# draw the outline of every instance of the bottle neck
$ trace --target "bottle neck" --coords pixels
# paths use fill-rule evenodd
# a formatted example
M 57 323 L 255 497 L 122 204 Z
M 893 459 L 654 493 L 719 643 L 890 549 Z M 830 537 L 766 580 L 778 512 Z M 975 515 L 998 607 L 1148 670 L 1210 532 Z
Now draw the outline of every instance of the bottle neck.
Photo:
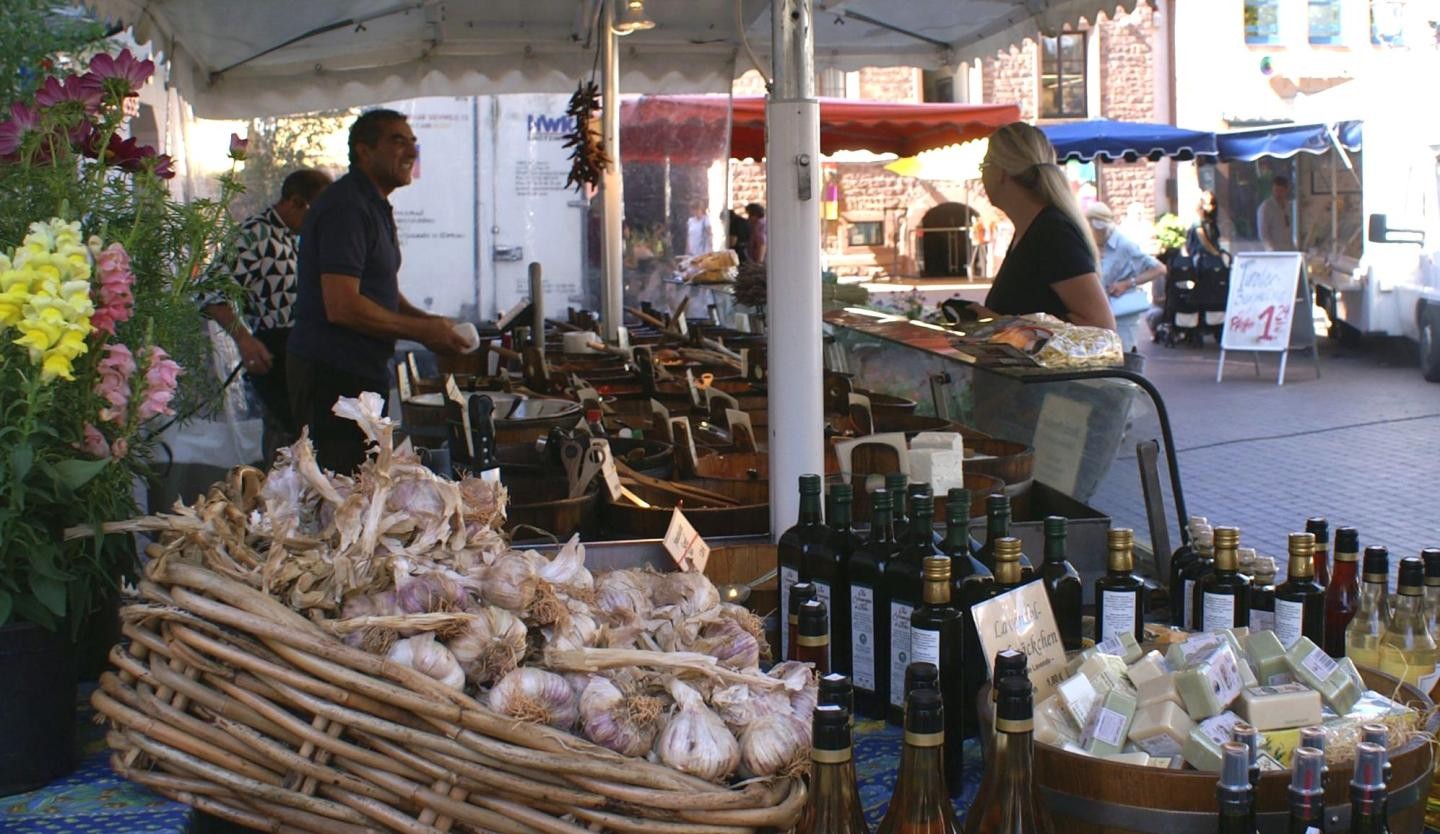
M 1013 722 L 997 720 L 994 756 L 999 768 L 997 775 L 995 799 L 1017 810 L 1028 809 L 1030 814 L 1034 815 L 1034 795 L 1031 789 L 1033 738 L 1033 721 Z M 1004 728 L 1006 723 L 1015 725 L 1013 730 Z
M 946 534 L 944 546 L 945 553 L 953 557 L 966 557 L 971 555 L 969 545 L 968 520 L 964 518 L 952 515 L 947 520 Z
M 1062 535 L 1057 536 L 1046 536 L 1044 544 L 1044 562 L 1049 563 L 1058 563 L 1066 561 L 1066 537 Z
M 1391 621 L 1393 626 L 1401 618 L 1418 618 L 1422 612 L 1423 606 L 1423 597 L 1416 588 L 1417 593 L 1406 593 L 1402 591 L 1390 599 Z
M 933 539 L 933 514 L 918 512 L 910 517 L 909 524 L 910 537 L 909 542 L 912 546 L 929 548 Z
M 1365 608 L 1377 607 L 1384 601 L 1388 588 L 1387 578 L 1383 575 L 1366 575 L 1360 591 L 1360 607 Z
M 812 493 L 801 491 L 798 517 L 798 524 L 804 526 L 811 526 L 820 524 L 822 520 L 821 511 L 821 501 L 819 493 Z
M 1352 585 L 1357 582 L 1359 574 L 1358 563 L 1353 560 L 1342 560 L 1336 559 L 1331 566 L 1331 585 Z
M 941 737 L 942 744 L 927 743 L 923 746 L 909 743 L 909 738 L 903 748 L 896 791 L 892 802 L 900 802 L 902 808 L 911 809 L 912 819 L 928 819 L 927 812 L 940 813 L 933 810 L 950 801 L 943 771 L 944 763 L 943 734 L 934 734 Z
M 923 591 L 923 602 L 931 607 L 948 606 L 951 600 L 950 583 L 948 578 L 944 580 L 925 579 Z
M 993 543 L 996 539 L 1009 536 L 1010 512 L 992 512 L 987 516 L 987 541 Z
M 883 544 L 893 543 L 895 539 L 893 525 L 892 512 L 888 509 L 877 509 L 872 512 L 869 542 Z
M 1388 834 L 1383 794 L 1378 792 L 1365 797 L 1356 796 L 1352 798 L 1350 834 Z
M 851 750 L 847 748 L 843 751 L 825 750 L 812 750 L 812 788 L 811 800 L 815 805 L 820 819 L 826 819 L 833 824 L 851 819 L 857 812 L 863 816 L 859 799 L 856 774 Z

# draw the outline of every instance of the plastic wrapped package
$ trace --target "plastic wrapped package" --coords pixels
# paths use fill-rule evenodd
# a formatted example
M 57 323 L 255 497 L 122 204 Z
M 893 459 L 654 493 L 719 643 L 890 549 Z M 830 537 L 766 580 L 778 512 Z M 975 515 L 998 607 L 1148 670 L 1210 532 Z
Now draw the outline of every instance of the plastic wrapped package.
M 1034 358 L 1041 366 L 1054 369 L 1069 368 L 1104 367 L 1124 364 L 1124 358 L 1121 340 L 1117 332 L 1104 328 L 1072 325 L 1045 313 L 1027 317 L 1040 323 L 1051 330 L 1051 337 L 1043 343 Z

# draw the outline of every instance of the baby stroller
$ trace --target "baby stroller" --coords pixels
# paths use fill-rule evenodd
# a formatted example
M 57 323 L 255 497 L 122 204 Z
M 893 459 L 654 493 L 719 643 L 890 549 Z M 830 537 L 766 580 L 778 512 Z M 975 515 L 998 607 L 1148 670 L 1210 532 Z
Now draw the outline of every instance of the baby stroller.
M 1181 341 L 1194 346 L 1201 346 L 1207 333 L 1218 341 L 1225 319 L 1230 273 L 1230 257 L 1228 251 L 1220 257 L 1197 258 L 1185 255 L 1175 255 L 1167 269 L 1165 288 L 1165 300 L 1160 319 L 1155 328 L 1155 339 L 1169 348 Z

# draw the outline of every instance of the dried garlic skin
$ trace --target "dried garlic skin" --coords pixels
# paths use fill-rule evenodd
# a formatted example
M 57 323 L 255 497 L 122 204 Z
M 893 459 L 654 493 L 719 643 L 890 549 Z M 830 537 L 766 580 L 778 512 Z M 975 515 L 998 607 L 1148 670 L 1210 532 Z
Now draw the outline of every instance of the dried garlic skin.
M 516 668 L 526 653 L 528 631 L 523 621 L 508 611 L 492 606 L 482 606 L 471 610 L 477 617 L 468 623 L 460 634 L 450 639 L 447 644 L 471 682 L 482 686 L 491 684 Z
M 718 591 L 709 578 L 700 573 L 678 572 L 663 575 L 653 591 L 654 601 L 660 605 L 677 605 L 688 618 L 708 612 L 719 607 L 721 602 Z
M 497 712 L 523 720 L 546 724 L 567 731 L 573 727 L 578 717 L 578 703 L 569 681 L 560 675 L 533 667 L 521 667 L 512 671 L 500 679 L 488 694 L 488 706 Z
M 391 647 L 387 655 L 389 661 L 412 668 L 456 690 L 463 689 L 465 674 L 455 657 L 446 646 L 436 641 L 433 633 L 426 632 L 416 636 L 396 641 Z
M 522 553 L 512 552 L 500 557 L 485 571 L 481 579 L 481 597 L 484 602 L 519 614 L 526 612 L 534 602 L 539 590 L 539 579 L 531 562 Z
M 672 679 L 668 687 L 676 703 L 676 710 L 656 740 L 655 751 L 663 763 L 678 770 L 711 781 L 721 781 L 733 773 L 739 764 L 740 752 L 738 743 L 720 718 L 706 706 L 700 694 L 685 683 Z
M 810 746 L 810 728 L 807 722 L 786 711 L 761 716 L 749 724 L 740 739 L 742 773 L 751 776 L 761 777 L 777 775 L 789 770 L 808 757 Z

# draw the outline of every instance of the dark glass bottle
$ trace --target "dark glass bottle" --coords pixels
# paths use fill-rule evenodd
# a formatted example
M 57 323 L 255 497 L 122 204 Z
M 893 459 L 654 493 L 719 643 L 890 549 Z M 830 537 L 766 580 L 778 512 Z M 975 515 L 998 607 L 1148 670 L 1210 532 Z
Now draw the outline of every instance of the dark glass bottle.
M 1325 651 L 1334 659 L 1345 657 L 1345 634 L 1359 604 L 1359 543 L 1357 530 L 1352 527 L 1341 527 L 1336 529 L 1334 539 L 1334 557 L 1330 582 L 1326 585 L 1325 606 Z
M 821 705 L 816 708 L 813 715 L 810 792 L 795 834 L 870 834 L 860 800 L 852 752 L 851 717 L 841 706 Z
M 940 692 L 939 675 L 939 670 L 933 663 L 925 662 L 911 662 L 905 670 L 904 689 L 907 699 L 912 690 L 924 688 Z
M 1248 762 L 1247 773 L 1247 778 L 1252 791 L 1251 796 L 1253 800 L 1258 794 L 1258 789 L 1261 770 L 1259 762 L 1260 748 L 1260 732 L 1253 726 L 1246 723 L 1237 723 L 1232 728 L 1232 741 L 1244 745 L 1246 749 Z M 1255 805 L 1252 800 L 1249 823 L 1251 832 L 1256 830 Z
M 1208 525 L 1200 525 L 1194 536 L 1195 559 L 1180 572 L 1180 588 L 1182 596 L 1181 627 L 1191 630 L 1200 630 L 1196 619 L 1195 590 L 1200 580 L 1214 571 L 1214 529 Z
M 845 708 L 848 714 L 853 715 L 854 692 L 851 680 L 848 676 L 832 672 L 823 676 L 819 680 L 817 705 L 837 705 Z
M 1208 527 L 1208 518 L 1193 515 L 1187 520 L 1188 540 L 1173 552 L 1168 570 L 1167 596 L 1169 604 L 1171 626 L 1188 627 L 1184 619 L 1188 606 L 1183 592 L 1184 586 L 1181 577 L 1182 570 L 1196 560 L 1197 554 L 1195 546 L 1195 538 L 1198 530 L 1202 525 Z
M 816 599 L 815 587 L 810 582 L 796 582 L 790 588 L 788 597 L 786 622 L 788 627 L 788 642 L 785 647 L 785 656 L 790 659 L 796 659 L 799 632 L 798 627 L 801 610 L 805 602 Z
M 1324 755 L 1322 751 L 1307 747 L 1299 747 L 1292 758 L 1292 779 L 1289 789 L 1289 816 L 1287 834 L 1326 834 L 1326 820 L 1324 796 Z
M 907 696 L 905 708 L 905 735 L 896 787 L 876 834 L 957 834 L 960 830 L 948 793 L 945 771 L 945 709 L 941 695 L 934 690 L 917 688 Z
M 986 538 L 976 556 L 993 574 L 995 567 L 994 547 L 996 539 L 1009 536 L 1010 514 L 1010 504 L 1008 496 L 999 493 L 986 496 Z
M 1330 542 L 1328 521 L 1323 517 L 1318 516 L 1307 519 L 1305 531 L 1309 533 L 1314 537 L 1313 569 L 1313 579 L 1323 587 L 1328 586 L 1330 577 Z
M 945 761 L 948 784 L 953 794 L 963 790 L 963 740 L 960 705 L 963 700 L 964 685 L 962 644 L 963 636 L 961 614 L 951 602 L 950 558 L 943 556 L 929 556 L 923 560 L 923 603 L 913 612 L 911 620 L 911 661 L 934 664 L 938 670 L 940 689 L 945 703 L 950 705 L 947 714 Z
M 802 579 L 808 579 L 806 572 L 815 557 L 810 555 L 812 551 L 829 550 L 829 529 L 825 527 L 821 514 L 821 475 L 806 474 L 799 477 L 800 500 L 797 523 L 780 536 L 777 548 L 781 598 L 788 598 L 789 587 Z M 781 643 L 788 647 L 790 643 L 789 621 L 782 621 Z M 787 654 L 784 659 L 795 659 Z
M 1266 556 L 1252 558 L 1251 579 L 1251 597 L 1249 619 L 1249 626 L 1252 631 L 1274 630 L 1275 622 L 1275 581 L 1277 566 L 1273 558 Z
M 859 543 L 851 529 L 852 487 L 848 484 L 836 484 L 831 486 L 826 500 L 828 540 L 825 547 L 811 550 L 802 564 L 802 576 L 816 586 L 817 599 L 824 603 L 830 613 L 831 634 L 829 667 L 847 676 L 851 671 L 850 633 L 850 606 L 842 603 L 849 600 L 848 573 L 849 563 Z
M 892 506 L 892 517 L 896 532 L 897 540 L 903 545 L 908 534 L 910 522 L 907 502 L 908 476 L 903 473 L 890 473 L 885 477 L 886 487 L 891 496 Z
M 897 556 L 888 562 L 885 569 L 885 583 L 890 604 L 890 702 L 886 718 L 893 724 L 901 725 L 903 721 L 903 673 L 911 658 L 910 624 L 912 613 L 923 603 L 923 565 L 925 557 L 939 555 L 928 532 L 931 528 L 932 500 L 927 494 L 912 497 L 910 528 L 911 534 Z
M 965 687 L 961 705 L 963 710 L 961 726 L 966 738 L 980 738 L 980 726 L 978 718 L 979 691 L 991 676 L 973 617 L 968 616 L 969 607 L 1012 590 L 1023 583 L 1019 562 L 1020 540 L 1010 537 L 1003 537 L 997 540 L 995 548 L 997 560 L 993 581 L 973 586 L 974 595 L 967 603 L 967 614 L 964 618 L 963 662 Z
M 943 534 L 934 528 L 934 495 L 930 484 L 922 482 L 911 482 L 906 488 L 907 506 L 914 508 L 915 500 L 922 496 L 929 498 L 931 502 L 931 527 L 928 531 L 932 541 L 937 550 L 942 546 L 944 539 Z M 902 535 L 902 546 L 908 543 L 907 539 Z M 910 513 L 913 517 L 913 509 Z
M 1131 633 L 1138 643 L 1144 641 L 1145 586 L 1143 581 L 1133 575 L 1133 531 L 1126 528 L 1112 528 L 1107 533 L 1107 573 L 1095 581 L 1096 612 L 1095 617 L 1097 642 L 1102 642 L 1125 632 Z
M 1313 575 L 1316 562 L 1313 551 L 1315 546 L 1314 533 L 1291 533 L 1288 538 L 1289 558 L 1287 580 L 1275 589 L 1275 616 L 1274 633 L 1288 650 L 1302 635 L 1321 647 L 1325 644 L 1324 589 Z
M 1048 813 L 1040 801 L 1032 781 L 1033 729 L 1032 686 L 1027 676 L 1009 676 L 996 681 L 996 714 L 994 751 L 981 781 L 993 784 L 993 792 L 983 808 L 976 804 L 966 818 L 964 830 L 967 834 L 1051 834 L 1053 827 Z
M 889 597 L 885 582 L 885 570 L 888 563 L 898 552 L 891 516 L 891 497 L 887 489 L 871 492 L 872 516 L 868 539 L 852 556 L 849 570 L 852 676 L 858 713 L 870 718 L 884 718 L 890 698 L 890 644 Z
M 1039 574 L 1052 608 L 1065 651 L 1079 651 L 1082 647 L 1082 621 L 1083 587 L 1079 574 L 1066 557 L 1066 531 L 1067 521 L 1064 517 L 1051 515 L 1045 518 L 1043 523 L 1044 539 L 1044 557 Z
M 829 642 L 829 627 L 827 606 L 818 599 L 807 600 L 801 607 L 799 619 L 796 660 L 814 665 L 817 676 L 828 674 Z
M 1249 753 L 1245 745 L 1234 742 L 1228 742 L 1222 745 L 1222 766 L 1221 777 L 1217 784 L 1218 824 L 1218 834 L 1256 834 L 1253 818 L 1254 812 L 1254 792 L 1248 778 L 1248 765 Z
M 969 533 L 970 511 L 972 500 L 972 491 L 963 487 L 952 487 L 947 491 L 945 516 L 947 524 L 946 533 L 947 539 L 952 533 L 952 525 L 958 526 L 963 533 L 968 549 L 968 553 L 974 558 L 983 545 Z M 951 545 L 942 544 L 942 549 L 953 558 L 953 554 L 949 552 Z
M 1250 578 L 1238 572 L 1239 529 L 1232 527 L 1216 527 L 1214 531 L 1215 558 L 1214 571 L 1201 579 L 1196 587 L 1194 604 L 1199 630 L 1209 632 L 1235 627 L 1248 627 L 1250 607 Z
M 942 552 L 951 559 L 952 579 L 952 600 L 962 609 L 968 605 L 968 584 L 994 581 L 990 571 L 975 555 L 977 542 L 969 536 L 969 519 L 970 491 L 962 488 L 952 488 L 947 492 L 946 513 L 946 533 L 941 545 Z
M 1388 834 L 1388 825 L 1386 816 L 1387 798 L 1387 785 L 1383 779 L 1384 750 L 1377 745 L 1363 742 L 1357 746 L 1356 760 L 1351 783 L 1351 809 L 1350 834 Z

